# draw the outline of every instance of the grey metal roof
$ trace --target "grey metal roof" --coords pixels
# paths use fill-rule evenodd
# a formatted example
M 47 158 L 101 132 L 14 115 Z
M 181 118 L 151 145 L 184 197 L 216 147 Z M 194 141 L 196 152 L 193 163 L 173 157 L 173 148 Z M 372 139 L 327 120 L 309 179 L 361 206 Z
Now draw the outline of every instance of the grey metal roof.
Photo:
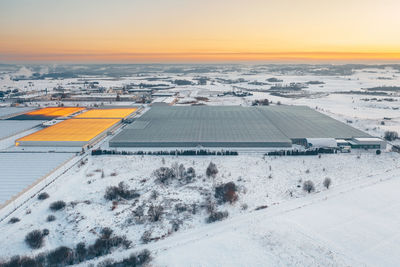
M 16 134 L 32 128 L 41 124 L 44 121 L 37 121 L 31 120 L 25 121 L 15 120 L 0 120 L 0 140 Z
M 5 118 L 10 116 L 16 114 L 27 112 L 36 109 L 32 107 L 0 107 L 0 118 Z
M 110 141 L 110 147 L 194 147 L 198 146 L 211 147 L 284 147 L 291 146 L 291 139 L 304 138 L 321 138 L 326 137 L 349 138 L 356 136 L 369 136 L 362 132 L 306 107 L 290 106 L 247 107 L 235 106 L 154 106 Z
M 36 180 L 49 173 L 58 166 L 67 160 L 74 156 L 74 154 L 68 153 L 0 153 L 0 164 L 1 168 L 0 179 L 0 206 L 8 200 L 19 193 L 26 188 L 33 184 Z
M 279 106 L 257 107 L 258 109 L 262 110 L 265 117 L 278 128 L 279 128 L 284 135 L 291 139 L 314 138 L 340 138 L 347 139 L 355 137 L 367 137 L 371 136 L 344 123 L 338 121 L 330 117 L 305 106 L 287 106 L 281 105 Z

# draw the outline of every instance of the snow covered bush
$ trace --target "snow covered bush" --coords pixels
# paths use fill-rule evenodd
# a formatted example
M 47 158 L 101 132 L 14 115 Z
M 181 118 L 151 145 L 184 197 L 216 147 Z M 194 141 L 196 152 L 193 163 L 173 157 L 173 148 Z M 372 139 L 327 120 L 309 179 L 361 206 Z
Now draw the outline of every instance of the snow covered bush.
M 12 217 L 8 222 L 9 224 L 13 224 L 19 222 L 20 220 L 20 219 L 16 217 Z
M 122 247 L 126 249 L 130 247 L 131 243 L 129 240 L 127 240 L 125 236 L 112 236 L 112 233 L 110 233 L 110 229 L 103 228 L 101 232 L 102 235 L 97 239 L 96 239 L 95 243 L 89 246 L 87 250 L 87 254 L 86 259 L 90 259 L 108 254 L 115 248 Z
M 187 184 L 193 182 L 196 176 L 195 169 L 193 167 L 189 167 L 184 173 L 183 178 L 182 176 L 181 182 L 182 180 L 184 184 Z
M 129 200 L 132 199 L 136 198 L 140 196 L 135 190 L 130 190 L 127 185 L 123 182 L 119 182 L 118 186 L 110 186 L 106 188 L 106 191 L 104 197 L 107 200 L 116 200 L 121 198 Z
M 52 203 L 51 203 L 49 207 L 52 211 L 57 211 L 65 208 L 66 204 L 64 201 L 56 201 Z
M 218 201 L 218 203 L 223 203 L 228 202 L 232 203 L 236 201 L 238 198 L 237 192 L 237 188 L 234 182 L 229 182 L 224 184 L 223 184 L 216 187 L 215 190 L 215 197 Z
M 218 221 L 220 221 L 228 217 L 229 213 L 226 211 L 222 212 L 212 212 L 209 216 L 206 221 L 208 223 L 212 223 Z
M 303 190 L 309 193 L 310 193 L 315 190 L 315 188 L 314 183 L 310 180 L 306 181 L 303 184 Z
M 102 238 L 109 239 L 111 236 L 113 232 L 113 230 L 111 228 L 107 227 L 106 227 L 102 229 L 101 232 Z
M 43 229 L 42 231 L 42 235 L 45 236 L 49 235 L 49 230 L 47 229 Z
M 149 243 L 151 241 L 152 231 L 150 230 L 148 230 L 144 232 L 141 237 L 141 241 L 145 244 Z
M 137 266 L 143 265 L 151 261 L 151 254 L 149 250 L 145 249 L 139 253 L 135 255 L 136 254 L 131 254 L 130 258 L 129 258 L 131 261 L 131 263 L 133 263 L 132 260 L 135 258 L 132 258 L 136 256 L 136 266 Z
M 173 168 L 164 167 L 160 167 L 153 172 L 153 174 L 156 178 L 156 181 L 161 183 L 164 184 L 169 184 L 172 180 L 176 178 L 176 173 Z
M 47 264 L 50 266 L 64 266 L 73 264 L 74 255 L 73 254 L 73 250 L 65 246 L 61 246 L 48 253 L 46 258 L 47 260 Z
M 111 267 L 130 266 L 134 267 L 139 266 L 144 266 L 151 261 L 151 255 L 149 250 L 146 249 L 137 254 L 133 253 L 127 258 L 122 259 L 124 260 L 119 261 L 115 261 L 111 259 L 108 259 L 98 264 L 98 267 Z
M 215 164 L 212 162 L 211 161 L 206 170 L 206 173 L 207 177 L 211 177 L 215 178 L 218 172 L 218 168 L 217 168 L 216 164 Z
M 152 173 L 155 177 L 157 182 L 164 184 L 170 184 L 173 180 L 177 180 L 182 184 L 187 184 L 193 182 L 196 175 L 195 171 L 193 167 L 189 167 L 187 170 L 183 164 L 174 163 L 170 168 L 168 167 L 161 167 L 157 169 Z
M 393 141 L 399 138 L 398 133 L 394 131 L 386 131 L 384 134 L 384 138 L 388 141 Z
M 43 266 L 53 266 L 62 267 L 77 264 L 101 256 L 111 253 L 115 249 L 120 248 L 127 249 L 131 246 L 131 242 L 124 236 L 117 236 L 112 234 L 113 231 L 109 228 L 103 228 L 101 231 L 101 236 L 91 245 L 87 248 L 84 242 L 78 243 L 74 249 L 65 246 L 61 246 L 51 251 L 41 253 L 31 258 L 27 257 L 14 256 L 7 262 L 0 262 L 0 267 L 23 266 L 36 267 Z M 43 244 L 43 238 L 46 234 L 42 231 L 36 230 L 28 234 L 25 241 L 33 248 L 40 248 Z M 145 260 L 149 260 L 149 255 L 143 254 L 141 257 Z M 131 267 L 136 265 L 127 265 Z M 136 256 L 139 257 L 140 253 Z
M 206 209 L 206 211 L 210 214 L 214 212 L 216 208 L 216 204 L 214 200 L 210 197 L 207 197 L 205 200 L 204 204 L 201 206 Z
M 328 190 L 330 186 L 332 181 L 331 180 L 330 178 L 325 178 L 323 182 L 324 188 L 325 186 Z
M 39 199 L 37 200 L 43 200 L 49 198 L 49 194 L 45 192 L 43 192 L 39 194 L 37 198 Z
M 87 252 L 86 244 L 83 242 L 79 242 L 76 246 L 75 250 L 75 254 L 76 262 L 80 262 L 84 261 L 86 256 Z
M 37 249 L 42 247 L 44 242 L 44 236 L 42 231 L 38 230 L 34 230 L 27 234 L 25 238 L 25 242 L 27 243 L 29 247 L 33 249 Z
M 175 232 L 177 232 L 182 224 L 183 224 L 183 221 L 178 219 L 172 219 L 174 220 L 170 221 L 171 226 L 171 230 Z
M 163 213 L 164 208 L 160 205 L 158 206 L 150 205 L 150 206 L 147 212 L 147 217 L 150 222 L 156 222 L 160 221 Z
M 49 215 L 46 220 L 47 222 L 51 222 L 56 220 L 56 217 L 53 215 Z
M 119 196 L 119 188 L 116 186 L 110 186 L 106 188 L 106 191 L 104 197 L 107 200 L 114 200 L 118 198 Z
M 27 267 L 34 266 L 42 266 L 35 261 L 36 260 L 26 256 L 22 257 L 18 255 L 17 256 L 13 256 L 10 260 L 10 261 L 4 263 L 0 261 L 0 266 L 8 267 L 21 266 Z
M 144 209 L 143 205 L 141 205 L 137 207 L 133 212 L 134 219 L 136 224 L 143 224 L 145 222 Z

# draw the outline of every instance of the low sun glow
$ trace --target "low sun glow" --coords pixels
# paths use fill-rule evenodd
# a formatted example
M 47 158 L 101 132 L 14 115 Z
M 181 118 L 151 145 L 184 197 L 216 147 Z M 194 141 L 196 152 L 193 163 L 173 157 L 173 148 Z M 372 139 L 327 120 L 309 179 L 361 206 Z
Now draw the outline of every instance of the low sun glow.
M 138 1 L 115 0 L 61 1 L 44 0 L 32 1 L 24 0 L 23 8 L 13 0 L 4 0 L 0 5 L 0 32 L 2 37 L 0 41 L 0 61 L 21 62 L 124 62 L 128 63 L 147 62 L 262 61 L 294 61 L 343 60 L 347 61 L 384 60 L 400 60 L 400 18 L 398 14 L 400 4 L 399 0 L 387 0 L 383 2 L 372 0 L 329 1 L 307 0 L 303 1 L 281 0 L 264 1 L 260 0 L 251 0 L 245 3 L 239 0 L 203 1 L 158 0 Z

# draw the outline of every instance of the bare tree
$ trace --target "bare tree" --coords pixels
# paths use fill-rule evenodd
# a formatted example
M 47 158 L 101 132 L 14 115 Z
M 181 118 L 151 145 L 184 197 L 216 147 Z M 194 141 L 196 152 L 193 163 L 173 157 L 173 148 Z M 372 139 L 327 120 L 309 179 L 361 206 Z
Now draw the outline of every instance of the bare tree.
M 393 141 L 399 138 L 398 133 L 393 131 L 386 131 L 384 134 L 384 138 L 389 141 Z
M 207 166 L 206 173 L 207 177 L 211 177 L 215 178 L 218 172 L 218 168 L 217 168 L 216 164 L 215 164 L 212 162 L 211 161 L 208 167 Z
M 309 193 L 310 193 L 315 190 L 315 188 L 314 183 L 310 180 L 306 181 L 303 184 L 303 190 Z
M 330 186 L 332 181 L 331 180 L 330 178 L 325 178 L 323 182 L 323 184 L 328 190 Z

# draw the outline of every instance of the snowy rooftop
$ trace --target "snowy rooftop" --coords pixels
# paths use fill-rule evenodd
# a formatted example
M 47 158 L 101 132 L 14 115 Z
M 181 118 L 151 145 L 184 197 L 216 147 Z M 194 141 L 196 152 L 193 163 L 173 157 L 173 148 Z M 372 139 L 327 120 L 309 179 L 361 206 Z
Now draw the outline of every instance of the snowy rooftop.
M 384 141 L 380 138 L 376 137 L 363 137 L 359 138 L 354 138 L 354 140 L 364 142 L 380 142 Z

